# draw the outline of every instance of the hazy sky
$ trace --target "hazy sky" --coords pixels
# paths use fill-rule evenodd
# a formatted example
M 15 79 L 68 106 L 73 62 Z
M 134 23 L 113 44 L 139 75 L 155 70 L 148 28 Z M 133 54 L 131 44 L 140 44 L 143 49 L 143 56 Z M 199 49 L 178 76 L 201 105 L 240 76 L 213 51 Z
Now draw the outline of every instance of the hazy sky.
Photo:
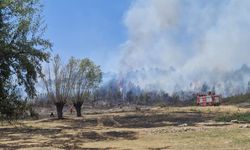
M 42 0 L 44 7 L 44 18 L 48 28 L 46 33 L 49 38 L 53 43 L 53 53 L 59 53 L 64 60 L 68 59 L 71 55 L 79 58 L 84 57 L 89 57 L 94 60 L 97 64 L 101 65 L 104 71 L 115 70 L 112 68 L 115 68 L 114 64 L 117 64 L 118 58 L 120 56 L 119 51 L 121 43 L 125 42 L 127 38 L 126 29 L 123 22 L 124 14 L 129 7 L 132 0 Z
M 79 58 L 84 57 L 89 57 L 94 60 L 97 64 L 101 65 L 104 72 L 112 71 L 119 72 L 120 77 L 125 76 L 127 72 L 143 69 L 157 68 L 161 70 L 168 70 L 173 67 L 175 71 L 157 76 L 148 73 L 138 79 L 132 78 L 132 82 L 143 87 L 150 85 L 155 85 L 160 89 L 164 89 L 168 91 L 173 91 L 178 84 L 182 87 L 190 88 L 190 83 L 194 83 L 200 85 L 205 82 L 209 84 L 214 85 L 225 80 L 226 74 L 239 68 L 244 64 L 250 65 L 249 52 L 250 54 L 250 0 L 43 0 L 45 7 L 44 15 L 48 28 L 47 36 L 51 39 L 54 44 L 53 48 L 55 53 L 59 53 L 65 59 L 74 56 Z M 250 79 L 249 74 L 243 78 L 237 77 L 237 84 L 247 83 Z M 219 88 L 225 84 L 218 84 Z

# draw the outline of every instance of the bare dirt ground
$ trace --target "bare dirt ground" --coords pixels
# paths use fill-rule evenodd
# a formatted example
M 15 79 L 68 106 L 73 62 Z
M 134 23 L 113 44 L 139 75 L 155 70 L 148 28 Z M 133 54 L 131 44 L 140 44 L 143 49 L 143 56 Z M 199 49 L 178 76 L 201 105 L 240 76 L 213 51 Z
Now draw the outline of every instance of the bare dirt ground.
M 185 150 L 192 149 L 212 149 L 236 149 L 245 150 L 250 149 L 250 128 L 248 128 L 246 123 L 233 123 L 215 122 L 214 119 L 219 115 L 228 114 L 238 112 L 245 112 L 250 111 L 249 108 L 239 108 L 232 106 L 221 106 L 217 107 L 166 107 L 162 108 L 158 107 L 148 108 L 144 108 L 139 111 L 131 108 L 126 108 L 107 110 L 86 110 L 83 117 L 77 118 L 67 113 L 65 119 L 59 120 L 52 118 L 46 118 L 38 120 L 32 120 L 20 121 L 18 125 L 10 125 L 4 124 L 0 125 L 0 149 L 52 149 L 88 149 L 92 150 L 97 149 L 122 149 L 126 150 L 133 149 L 137 150 L 144 149 L 152 150 L 173 149 L 181 149 Z

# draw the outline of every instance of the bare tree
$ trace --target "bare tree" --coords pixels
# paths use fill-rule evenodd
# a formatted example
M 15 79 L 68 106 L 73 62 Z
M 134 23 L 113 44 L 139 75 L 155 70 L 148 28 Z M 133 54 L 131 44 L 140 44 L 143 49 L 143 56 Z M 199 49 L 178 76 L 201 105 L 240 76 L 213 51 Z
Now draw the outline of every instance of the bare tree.
M 68 88 L 70 87 L 70 82 L 69 77 L 71 76 L 70 72 L 68 72 L 61 62 L 59 55 L 56 55 L 53 60 L 51 69 L 49 65 L 47 70 L 44 74 L 46 75 L 42 77 L 44 84 L 49 98 L 52 100 L 56 107 L 57 111 L 58 119 L 62 119 L 63 117 L 63 108 L 66 103 L 70 93 L 69 92 Z

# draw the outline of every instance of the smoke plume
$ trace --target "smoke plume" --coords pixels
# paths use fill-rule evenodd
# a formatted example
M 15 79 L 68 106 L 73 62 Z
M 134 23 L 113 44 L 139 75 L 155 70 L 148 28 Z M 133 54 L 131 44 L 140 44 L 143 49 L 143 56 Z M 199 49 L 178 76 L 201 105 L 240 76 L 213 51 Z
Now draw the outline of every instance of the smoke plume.
M 228 86 L 233 86 L 238 89 L 240 85 L 244 89 L 250 79 L 250 74 L 247 66 L 241 66 L 250 64 L 250 16 L 250 0 L 201 0 L 197 1 L 191 0 L 134 0 L 124 18 L 124 23 L 128 31 L 128 40 L 122 46 L 121 72 L 124 77 L 130 72 L 135 72 L 142 69 L 147 70 L 154 68 L 161 70 L 166 70 L 166 73 L 155 74 L 145 73 L 143 76 L 129 79 L 133 82 L 145 88 L 149 85 L 153 85 L 157 88 L 172 92 L 179 88 L 185 90 L 194 90 L 205 83 L 212 87 L 223 94 L 228 95 L 225 91 Z M 245 70 L 241 75 L 234 75 L 241 70 Z

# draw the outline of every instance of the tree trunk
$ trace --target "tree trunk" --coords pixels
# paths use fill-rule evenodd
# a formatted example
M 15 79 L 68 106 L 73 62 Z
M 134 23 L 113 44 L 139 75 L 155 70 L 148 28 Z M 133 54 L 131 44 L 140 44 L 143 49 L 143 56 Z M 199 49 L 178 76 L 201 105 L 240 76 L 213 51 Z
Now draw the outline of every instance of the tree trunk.
M 57 110 L 58 119 L 63 119 L 63 111 L 64 103 L 62 102 L 59 102 L 55 103 Z
M 81 102 L 77 102 L 73 104 L 75 105 L 74 106 L 75 108 L 77 113 L 77 117 L 81 117 L 82 116 L 81 111 L 81 107 L 83 103 Z

